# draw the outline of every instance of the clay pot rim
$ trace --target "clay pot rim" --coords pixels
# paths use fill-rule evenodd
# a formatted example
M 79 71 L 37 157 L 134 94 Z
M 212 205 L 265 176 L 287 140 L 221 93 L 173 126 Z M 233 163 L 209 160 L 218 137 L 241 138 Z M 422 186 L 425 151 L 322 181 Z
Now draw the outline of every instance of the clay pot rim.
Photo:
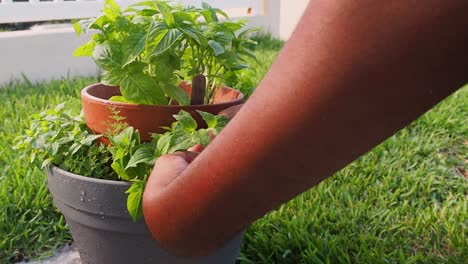
M 51 171 L 58 171 L 64 175 L 73 179 L 81 181 L 89 182 L 95 184 L 102 184 L 118 186 L 125 186 L 129 187 L 131 184 L 131 182 L 123 181 L 124 180 L 119 181 L 113 180 L 100 179 L 89 176 L 84 176 L 72 173 L 68 171 L 64 170 L 53 164 L 49 165 L 47 169 Z
M 193 105 L 148 105 L 127 103 L 112 101 L 94 96 L 89 93 L 88 94 L 88 90 L 93 88 L 97 86 L 106 86 L 101 83 L 95 83 L 85 87 L 81 91 L 81 97 L 86 99 L 90 101 L 93 101 L 98 104 L 104 105 L 117 106 L 120 108 L 156 108 L 175 109 L 183 107 L 184 109 L 188 109 L 198 110 L 196 109 L 212 106 L 222 106 L 228 104 L 234 104 L 232 103 L 238 104 L 242 103 L 244 99 L 244 94 L 240 91 L 236 89 L 226 86 L 222 86 L 223 89 L 228 89 L 237 91 L 239 93 L 239 97 L 237 99 L 224 102 L 220 103 L 211 104 Z

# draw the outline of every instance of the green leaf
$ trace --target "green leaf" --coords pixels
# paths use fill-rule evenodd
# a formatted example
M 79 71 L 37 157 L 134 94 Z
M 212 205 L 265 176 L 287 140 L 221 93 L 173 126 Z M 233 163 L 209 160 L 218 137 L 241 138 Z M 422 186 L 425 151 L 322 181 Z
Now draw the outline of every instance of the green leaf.
M 206 23 L 210 23 L 217 22 L 217 17 L 215 13 L 213 18 L 213 14 L 214 12 L 209 11 L 211 10 L 201 10 L 200 13 L 205 19 Z
M 209 40 L 208 43 L 208 44 L 214 52 L 214 55 L 217 56 L 224 53 L 225 51 L 223 46 L 219 43 L 213 40 Z
M 158 155 L 163 155 L 168 154 L 168 152 L 170 147 L 172 135 L 169 133 L 167 133 L 162 136 L 161 136 L 157 142 L 157 147 Z
M 163 136 L 162 134 L 154 133 L 150 133 L 152 139 L 151 144 L 157 145 L 158 140 Z
M 53 160 L 54 159 L 50 157 L 50 158 L 45 159 L 42 163 L 41 165 L 41 169 L 42 169 L 51 164 L 52 164 Z
M 249 66 L 245 64 L 240 64 L 240 63 L 238 64 L 232 64 L 228 66 L 228 69 L 234 71 L 238 70 L 245 69 L 249 68 Z
M 65 107 L 65 103 L 61 103 L 59 104 L 54 107 L 54 111 L 57 112 L 61 112 Z
M 241 20 L 242 21 L 231 22 L 233 21 L 227 21 L 219 22 L 216 26 L 223 28 L 221 30 L 233 33 L 239 30 L 244 26 L 245 22 Z
M 147 41 L 154 45 L 154 46 L 158 44 L 158 42 L 154 42 L 154 39 L 158 37 L 157 36 L 168 31 L 165 31 L 169 29 L 166 23 L 162 22 L 154 21 L 153 20 L 150 27 L 148 30 L 148 34 Z
M 59 149 L 59 145 L 60 146 L 58 142 L 53 142 L 51 146 L 51 152 L 50 152 L 52 156 L 55 156 L 57 153 Z
M 237 38 L 237 42 L 238 41 L 242 44 L 246 44 L 255 45 L 259 44 L 257 42 L 252 40 L 248 38 Z
M 167 4 L 162 2 L 156 2 L 156 5 L 161 14 L 163 15 L 164 19 L 168 26 L 172 26 L 173 25 L 175 21 L 171 11 L 171 7 Z
M 168 50 L 173 45 L 177 42 L 182 35 L 181 31 L 177 29 L 168 29 L 162 37 L 158 44 L 156 45 L 155 49 L 151 52 L 150 56 L 156 56 Z
M 171 132 L 173 133 L 173 134 L 171 138 L 171 142 L 170 147 L 168 151 L 169 154 L 172 153 L 179 151 L 184 151 L 193 146 L 196 144 L 192 139 L 192 133 L 188 133 L 182 129 L 183 128 L 179 126 Z
M 176 23 L 181 24 L 186 24 L 187 22 L 191 24 L 196 24 L 195 16 L 192 13 L 184 11 L 176 11 L 172 13 L 172 14 Z
M 250 28 L 248 29 L 247 29 L 239 33 L 237 37 L 240 38 L 246 37 L 249 34 L 255 32 L 261 31 L 263 29 L 259 28 Z
M 216 116 L 217 122 L 217 123 L 215 127 L 215 128 L 219 128 L 221 129 L 225 127 L 228 123 L 231 120 L 227 117 L 222 115 L 218 115 Z
M 247 49 L 243 49 L 242 51 L 239 51 L 239 54 L 244 55 L 251 58 L 252 59 L 256 62 L 258 63 L 258 62 L 257 58 L 253 52 Z
M 135 103 L 127 99 L 122 96 L 111 96 L 113 97 L 109 98 L 109 101 L 117 102 L 130 103 Z
M 229 19 L 229 17 L 225 12 L 220 9 L 216 8 L 213 9 L 215 13 L 220 15 L 226 18 L 227 19 Z
M 84 19 L 80 20 L 77 22 L 73 23 L 73 26 L 78 36 L 79 36 L 83 33 L 85 33 L 86 34 L 88 30 L 89 30 L 96 19 L 94 18 L 90 18 L 88 19 Z
M 180 65 L 181 61 L 179 57 L 174 54 L 170 52 L 166 52 L 158 56 L 152 57 L 150 61 L 153 72 L 160 81 L 161 82 L 174 84 L 175 82 L 174 78 L 174 74 L 176 70 L 180 70 Z
M 134 222 L 136 222 L 142 215 L 142 197 L 145 186 L 145 183 L 142 181 L 134 181 L 130 187 L 126 192 L 128 194 L 127 203 L 127 209 L 131 216 Z
M 158 13 L 158 11 L 151 9 L 141 9 L 143 10 L 139 10 L 138 9 L 137 14 L 144 17 L 150 17 Z
M 229 69 L 230 70 L 236 70 L 246 68 L 249 66 L 241 64 L 240 61 L 243 61 L 239 54 L 235 52 L 227 51 L 219 56 L 219 57 L 221 60 L 222 65 Z
M 30 163 L 34 163 L 36 159 L 36 153 L 34 152 L 32 152 L 30 158 Z
M 209 146 L 207 145 L 211 142 L 211 138 L 209 133 L 208 130 L 204 129 L 197 130 L 193 137 L 193 141 L 198 144 L 200 144 L 204 147 Z
M 79 22 L 75 22 L 74 24 L 73 22 L 73 26 L 77 35 L 77 36 L 81 36 L 81 35 L 83 32 L 83 30 Z
M 112 45 L 108 43 L 103 43 L 101 44 L 96 44 L 94 48 L 92 56 L 97 65 L 102 69 L 107 70 L 119 70 L 121 67 L 122 55 L 117 45 Z
M 116 3 L 114 0 L 106 0 L 104 4 L 104 6 L 103 13 L 109 18 L 113 20 L 115 20 L 119 17 L 122 16 L 122 13 L 120 8 Z
M 155 154 L 155 148 L 149 145 L 141 145 L 135 152 L 131 157 L 126 167 L 125 166 L 126 171 L 128 168 L 137 167 L 138 164 L 142 163 L 150 165 L 153 165 L 156 157 Z
M 125 98 L 134 102 L 141 104 L 146 104 L 150 105 L 154 104 L 161 105 L 166 105 L 168 102 L 164 92 L 160 87 L 156 85 L 156 81 L 151 77 L 143 72 L 134 72 L 136 73 L 127 74 L 123 79 L 120 85 L 122 94 Z
M 110 86 L 117 86 L 119 85 L 123 78 L 121 71 L 110 71 L 102 70 L 102 72 L 100 82 L 105 85 Z
M 128 181 L 132 179 L 131 178 L 127 173 L 120 162 L 118 161 L 120 160 L 114 160 L 112 164 L 111 163 L 111 168 L 115 171 L 120 179 Z
M 108 17 L 104 15 L 102 15 L 94 20 L 92 24 L 90 26 L 91 29 L 98 29 L 102 31 L 104 31 L 105 27 L 107 28 L 107 26 L 111 26 L 114 21 Z
M 153 0 L 149 1 L 146 1 L 138 2 L 129 6 L 128 8 L 139 7 L 149 7 L 153 9 L 155 9 L 156 8 L 155 1 Z
M 190 37 L 203 47 L 205 47 L 208 45 L 208 41 L 201 31 L 200 31 L 197 29 L 189 27 L 181 27 L 180 30 L 186 35 Z
M 232 33 L 228 32 L 216 32 L 213 37 L 213 39 L 217 42 L 221 44 L 228 45 L 231 43 L 234 36 Z
M 122 146 L 126 146 L 130 145 L 131 141 L 132 141 L 133 135 L 135 132 L 135 131 L 133 127 L 129 126 L 130 127 L 125 128 L 122 132 L 117 135 L 110 138 L 111 141 L 113 145 Z M 141 142 L 135 142 L 138 144 Z
M 134 61 L 143 51 L 144 50 L 147 38 L 147 34 L 143 32 L 136 32 L 138 33 L 130 34 L 123 43 L 123 52 L 126 56 L 125 60 L 123 62 L 123 66 L 125 66 Z
M 190 99 L 189 97 L 184 90 L 179 87 L 172 84 L 166 83 L 167 84 L 160 82 L 160 87 L 162 88 L 166 95 L 167 95 L 171 98 L 176 101 L 181 105 L 189 105 L 190 103 Z
M 73 56 L 78 57 L 80 56 L 84 56 L 88 57 L 92 56 L 95 45 L 96 44 L 95 41 L 91 40 L 92 41 L 89 41 L 83 45 L 79 47 L 74 51 Z
M 182 128 L 185 132 L 191 133 L 195 131 L 197 127 L 197 124 L 194 118 L 187 112 L 183 110 L 182 110 L 176 115 L 174 115 L 174 117 L 179 123 Z
M 103 135 L 90 135 L 85 138 L 81 140 L 81 144 L 87 146 L 91 146 L 96 139 L 101 137 Z
M 210 113 L 197 110 L 197 111 L 201 116 L 202 118 L 206 123 L 209 129 L 210 128 L 215 128 L 217 124 L 218 118 L 217 120 L 216 116 Z
M 204 2 L 202 2 L 202 6 L 204 10 L 200 12 L 205 18 L 205 19 L 208 23 L 213 22 L 218 22 L 218 18 L 215 9 L 212 8 L 208 3 Z
M 77 144 L 79 143 L 74 142 L 70 148 L 69 151 L 70 149 L 70 154 L 73 155 L 79 151 L 83 145 L 81 144 Z

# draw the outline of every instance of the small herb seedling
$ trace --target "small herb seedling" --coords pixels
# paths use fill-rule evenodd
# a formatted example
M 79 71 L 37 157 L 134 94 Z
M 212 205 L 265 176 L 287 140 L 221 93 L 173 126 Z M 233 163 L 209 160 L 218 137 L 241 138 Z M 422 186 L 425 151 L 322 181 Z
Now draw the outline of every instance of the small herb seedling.
M 65 104 L 59 104 L 55 108 L 46 110 L 38 114 L 33 115 L 30 127 L 26 130 L 24 135 L 20 136 L 15 139 L 16 144 L 15 148 L 23 153 L 23 157 L 28 159 L 31 163 L 37 164 L 40 168 L 44 168 L 50 164 L 54 164 L 60 168 L 75 174 L 98 178 L 117 180 L 117 175 L 110 167 L 111 155 L 105 145 L 96 144 L 96 140 L 102 136 L 93 134 L 86 126 L 82 116 L 70 110 L 66 110 L 69 105 Z
M 83 176 L 112 180 L 121 180 L 133 182 L 128 190 L 127 209 L 135 221 L 142 215 L 141 202 L 142 195 L 147 180 L 152 171 L 155 160 L 163 155 L 186 150 L 198 143 L 205 147 L 211 142 L 212 136 L 217 135 L 229 121 L 227 117 L 198 111 L 202 118 L 207 123 L 207 128 L 198 129 L 196 120 L 187 112 L 183 111 L 174 116 L 176 120 L 164 134 L 154 134 L 151 142 L 141 143 L 139 132 L 129 125 L 119 127 L 120 132 L 110 135 L 95 135 L 87 128 L 82 116 L 68 109 L 67 104 L 60 104 L 54 108 L 46 110 L 38 114 L 33 115 L 29 129 L 25 129 L 25 134 L 16 138 L 15 148 L 23 153 L 23 157 L 42 168 L 52 164 L 66 171 Z M 96 141 L 103 136 L 107 137 L 112 143 L 111 147 Z

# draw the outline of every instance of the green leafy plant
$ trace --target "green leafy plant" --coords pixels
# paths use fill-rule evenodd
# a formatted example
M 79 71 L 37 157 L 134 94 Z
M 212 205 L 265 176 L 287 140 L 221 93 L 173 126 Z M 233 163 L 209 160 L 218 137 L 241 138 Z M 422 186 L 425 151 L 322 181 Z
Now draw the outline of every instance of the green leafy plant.
M 60 168 L 73 173 L 98 178 L 112 179 L 117 180 L 117 174 L 111 169 L 110 164 L 112 156 L 105 146 L 100 144 L 95 144 L 97 139 L 103 135 L 95 135 L 87 128 L 81 115 L 72 110 L 65 104 L 60 104 L 54 108 L 46 110 L 38 114 L 32 115 L 32 120 L 29 129 L 25 130 L 25 134 L 14 139 L 16 143 L 15 148 L 23 153 L 23 157 L 28 157 L 29 161 L 36 164 L 42 168 L 50 164 L 54 164 Z
M 133 182 L 131 186 L 127 191 L 128 196 L 127 207 L 130 214 L 135 221 L 142 215 L 141 200 L 144 188 L 147 180 L 152 171 L 155 160 L 163 155 L 185 150 L 199 143 L 205 147 L 210 143 L 213 136 L 217 135 L 228 122 L 228 117 L 214 115 L 204 112 L 198 111 L 208 128 L 198 128 L 195 120 L 188 112 L 182 111 L 173 117 L 177 120 L 162 134 L 154 134 L 151 142 L 141 142 L 139 132 L 132 127 L 127 125 L 121 132 L 113 135 L 95 135 L 87 128 L 82 116 L 69 108 L 66 104 L 60 104 L 54 108 L 46 110 L 38 114 L 33 115 L 30 127 L 25 130 L 25 134 L 16 138 L 15 148 L 23 153 L 23 157 L 41 168 L 52 164 L 71 173 L 89 177 L 113 180 L 121 180 Z M 108 146 L 96 141 L 101 137 L 107 137 L 112 144 Z
M 119 86 L 122 96 L 111 97 L 111 100 L 140 104 L 161 105 L 176 103 L 183 105 L 189 104 L 189 97 L 179 86 L 181 81 L 190 81 L 201 74 L 207 78 L 207 91 L 204 99 L 205 103 L 210 103 L 217 88 L 221 86 L 226 78 L 232 79 L 237 71 L 247 68 L 245 57 L 255 57 L 251 50 L 256 43 L 245 36 L 258 29 L 243 30 L 246 21 L 229 21 L 227 14 L 221 10 L 204 3 L 201 8 L 173 5 L 169 1 L 153 0 L 137 3 L 122 11 L 113 0 L 106 0 L 100 17 L 77 21 L 74 26 L 78 35 L 93 30 L 91 40 L 75 50 L 74 56 L 91 56 L 102 71 L 101 82 L 111 86 Z M 224 17 L 228 21 L 219 21 L 218 16 Z
M 223 116 L 216 116 L 209 113 L 198 111 L 207 125 L 207 129 L 198 129 L 196 121 L 188 112 L 180 111 L 180 113 L 174 116 L 177 121 L 173 123 L 166 133 L 162 134 L 153 134 L 153 141 L 141 144 L 139 132 L 132 127 L 128 127 L 119 134 L 109 138 L 112 144 L 111 151 L 113 158 L 112 167 L 121 179 L 133 182 L 127 193 L 129 194 L 127 202 L 127 208 L 132 217 L 136 221 L 142 214 L 141 200 L 142 194 L 147 180 L 152 171 L 155 160 L 163 155 L 185 150 L 197 144 L 200 144 L 205 147 L 211 142 L 211 138 L 219 133 L 228 122 L 228 118 Z

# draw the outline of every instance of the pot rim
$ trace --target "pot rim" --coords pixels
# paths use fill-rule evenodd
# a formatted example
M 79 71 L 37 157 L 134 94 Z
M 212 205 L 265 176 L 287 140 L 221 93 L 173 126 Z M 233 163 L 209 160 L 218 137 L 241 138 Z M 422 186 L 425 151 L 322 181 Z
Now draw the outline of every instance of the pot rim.
M 91 177 L 84 176 L 72 173 L 62 169 L 55 165 L 51 164 L 52 165 L 48 165 L 50 170 L 53 171 L 59 171 L 61 174 L 76 180 L 88 182 L 95 184 L 102 184 L 118 186 L 128 186 L 128 188 L 131 184 L 131 182 L 123 181 L 108 180 L 104 179 L 99 179 Z
M 223 86 L 221 87 L 223 88 L 237 91 L 239 94 L 239 98 L 225 102 L 212 104 L 192 105 L 150 105 L 136 104 L 120 102 L 111 101 L 94 96 L 89 93 L 88 90 L 98 86 L 107 86 L 101 83 L 95 83 L 85 87 L 81 91 L 81 97 L 94 102 L 95 103 L 103 105 L 116 106 L 123 108 L 136 108 L 134 107 L 151 109 L 152 108 L 176 109 L 181 108 L 195 110 L 208 107 L 215 106 L 222 106 L 228 104 L 241 104 L 244 100 L 244 94 L 240 91 L 231 87 Z M 112 87 L 117 87 L 116 85 Z

